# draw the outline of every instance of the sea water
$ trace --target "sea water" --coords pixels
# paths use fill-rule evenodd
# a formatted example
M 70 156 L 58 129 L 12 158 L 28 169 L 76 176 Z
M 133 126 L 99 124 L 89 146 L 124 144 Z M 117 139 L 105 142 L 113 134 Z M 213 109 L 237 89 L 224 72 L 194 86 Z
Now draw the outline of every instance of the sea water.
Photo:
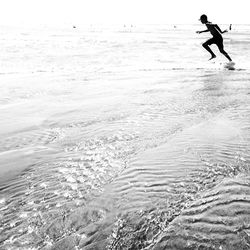
M 250 243 L 250 177 L 249 173 L 250 147 L 250 63 L 250 26 L 244 25 L 233 26 L 233 30 L 224 34 L 225 49 L 236 63 L 234 72 L 222 67 L 226 60 L 212 44 L 217 57 L 214 62 L 208 61 L 209 55 L 200 44 L 211 36 L 207 33 L 198 35 L 194 31 L 203 29 L 202 25 L 130 25 L 102 26 L 90 25 L 81 27 L 47 28 L 23 28 L 1 27 L 0 36 L 0 240 L 0 249 L 200 249 L 247 249 Z

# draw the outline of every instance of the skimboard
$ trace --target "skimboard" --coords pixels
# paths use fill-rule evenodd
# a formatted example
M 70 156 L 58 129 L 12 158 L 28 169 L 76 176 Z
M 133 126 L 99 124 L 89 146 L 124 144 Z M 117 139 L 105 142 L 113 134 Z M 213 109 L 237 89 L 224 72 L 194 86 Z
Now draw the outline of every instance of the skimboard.
M 231 61 L 232 62 L 228 62 L 223 65 L 224 67 L 224 69 L 233 70 L 235 70 L 235 63 Z

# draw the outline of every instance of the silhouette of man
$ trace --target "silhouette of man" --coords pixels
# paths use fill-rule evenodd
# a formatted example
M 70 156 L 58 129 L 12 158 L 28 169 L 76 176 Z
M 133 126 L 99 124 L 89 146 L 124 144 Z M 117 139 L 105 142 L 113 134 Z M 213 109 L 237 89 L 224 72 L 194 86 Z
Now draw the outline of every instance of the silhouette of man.
M 201 23 L 206 25 L 207 29 L 208 30 L 199 31 L 195 32 L 199 34 L 205 32 L 209 32 L 211 33 L 213 37 L 208 40 L 204 43 L 201 45 L 211 54 L 211 58 L 208 60 L 210 60 L 216 57 L 216 56 L 209 46 L 212 44 L 216 44 L 218 47 L 220 52 L 230 61 L 232 61 L 232 60 L 225 50 L 224 51 L 223 38 L 221 34 L 222 34 L 228 31 L 227 30 L 221 31 L 221 30 L 217 24 L 212 24 L 214 23 L 209 22 L 206 15 L 201 15 L 200 19 Z

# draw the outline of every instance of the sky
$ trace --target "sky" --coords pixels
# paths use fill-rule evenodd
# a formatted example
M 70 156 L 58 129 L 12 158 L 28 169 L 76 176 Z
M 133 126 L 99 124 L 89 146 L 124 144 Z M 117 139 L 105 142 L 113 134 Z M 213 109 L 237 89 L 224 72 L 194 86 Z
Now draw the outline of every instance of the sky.
M 244 0 L 230 1 L 228 0 L 0 0 L 0 25 L 58 25 L 62 26 L 67 25 L 76 25 L 101 23 L 108 24 L 170 24 L 192 24 L 199 23 L 198 19 L 201 14 L 207 14 L 210 21 L 223 24 L 233 23 L 244 24 L 250 24 L 250 17 L 249 12 L 250 0 Z

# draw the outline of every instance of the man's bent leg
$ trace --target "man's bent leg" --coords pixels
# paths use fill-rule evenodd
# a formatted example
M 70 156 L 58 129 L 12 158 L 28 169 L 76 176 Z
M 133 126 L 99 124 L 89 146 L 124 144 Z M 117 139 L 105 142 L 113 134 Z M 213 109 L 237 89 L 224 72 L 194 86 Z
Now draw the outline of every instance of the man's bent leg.
M 208 60 L 210 60 L 216 57 L 216 56 L 213 52 L 209 46 L 207 42 L 206 42 L 201 45 L 211 54 L 211 58 Z

